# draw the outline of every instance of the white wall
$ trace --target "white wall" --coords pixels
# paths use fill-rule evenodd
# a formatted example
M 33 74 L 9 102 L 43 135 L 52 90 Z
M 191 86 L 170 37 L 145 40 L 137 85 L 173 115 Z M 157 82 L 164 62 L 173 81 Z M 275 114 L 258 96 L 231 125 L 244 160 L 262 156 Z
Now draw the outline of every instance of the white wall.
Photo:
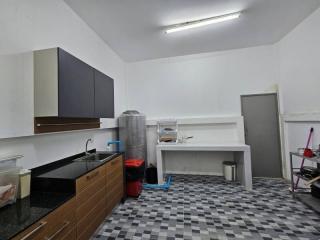
M 21 132 L 12 133 L 8 135 L 1 135 L 0 137 L 9 137 L 23 135 L 29 135 L 33 132 L 29 125 L 25 126 L 25 122 L 31 122 L 33 117 L 33 101 L 32 71 L 30 69 L 32 66 L 32 58 L 27 59 L 23 64 L 19 54 L 23 53 L 27 53 L 37 49 L 43 49 L 53 47 L 61 47 L 84 61 L 115 79 L 115 110 L 116 116 L 126 108 L 125 85 L 123 62 L 97 35 L 93 30 L 76 15 L 64 1 L 60 0 L 53 1 L 47 0 L 42 1 L 38 0 L 25 1 L 19 0 L 8 0 L 0 2 L 0 56 L 1 67 L 0 74 L 1 93 L 5 92 L 10 88 L 10 92 L 0 96 L 0 102 L 3 102 L 2 109 L 2 113 L 11 112 L 9 116 L 4 114 L 0 120 L 0 124 L 1 128 L 7 129 L 11 128 L 11 119 L 15 118 L 15 125 L 24 125 L 27 129 L 21 129 Z M 5 104 L 14 101 L 10 98 L 25 99 L 25 110 L 22 115 L 20 111 L 16 111 L 12 109 L 13 104 Z M 8 65 L 17 71 L 14 76 L 12 71 L 8 72 L 4 72 Z M 103 127 L 108 127 L 113 121 L 104 120 Z M 27 75 L 23 72 L 25 65 L 28 65 L 28 71 L 32 73 Z M 7 60 L 7 54 L 18 54 L 13 56 L 14 60 Z M 21 86 L 26 86 L 26 88 L 21 88 Z
M 286 165 L 289 166 L 289 151 L 295 151 L 299 147 L 305 147 L 308 133 L 311 127 L 315 128 L 313 141 L 310 147 L 317 148 L 320 143 L 320 90 L 320 27 L 320 9 L 318 9 L 281 40 L 276 46 L 279 52 L 280 76 L 280 86 L 284 115 L 283 117 L 285 150 L 286 152 Z M 295 159 L 293 164 L 298 167 L 301 160 Z M 289 172 L 287 168 L 287 177 Z
M 243 142 L 243 123 L 240 127 L 234 124 L 222 123 L 210 123 L 204 126 L 200 120 L 210 116 L 214 119 L 221 117 L 241 116 L 240 99 L 241 94 L 259 93 L 277 91 L 278 76 L 277 65 L 274 61 L 277 55 L 276 49 L 272 46 L 261 46 L 252 48 L 194 55 L 138 62 L 126 64 L 125 72 L 127 80 L 129 108 L 139 110 L 146 114 L 148 118 L 199 118 L 199 122 L 195 121 L 190 125 L 181 125 L 180 131 L 185 135 L 192 135 L 196 138 L 189 141 L 220 143 L 226 143 Z M 185 154 L 179 153 L 165 154 L 166 170 L 170 172 L 186 172 L 213 174 L 222 175 L 221 162 L 232 159 L 232 155 L 225 153 L 194 153 Z M 155 163 L 156 128 L 149 125 L 147 134 L 148 142 L 148 162 Z
M 307 134 L 311 126 L 315 127 L 315 136 L 313 147 L 317 146 L 320 142 L 318 135 L 320 120 L 320 67 L 319 63 L 320 49 L 319 45 L 320 39 L 320 9 L 318 9 L 279 42 L 274 45 L 227 51 L 139 62 L 127 64 L 125 73 L 128 80 L 128 99 L 129 107 L 140 110 L 152 118 L 171 117 L 181 117 L 229 115 L 240 115 L 240 103 L 239 94 L 260 93 L 266 91 L 278 91 L 281 117 L 281 128 L 284 160 L 283 164 L 285 177 L 289 178 L 289 158 L 288 152 L 305 145 Z M 194 157 L 192 161 L 198 161 Z
M 124 63 L 97 35 L 94 31 L 87 26 L 62 0 L 31 0 L 27 1 L 19 0 L 5 0 L 0 2 L 0 112 L 0 138 L 4 138 L 33 135 L 33 70 L 31 51 L 53 47 L 62 48 L 115 79 L 115 112 L 118 116 L 126 107 L 124 68 Z M 96 139 L 92 147 L 104 148 L 106 140 L 114 137 L 114 130 L 80 131 L 76 133 L 62 133 L 0 140 L 0 156 L 11 154 L 22 154 L 26 157 L 18 163 L 28 167 L 36 166 L 42 163 L 52 161 L 83 151 L 85 141 L 89 136 Z M 101 127 L 105 128 L 114 126 L 114 121 L 104 119 Z
M 33 133 L 33 71 L 32 54 L 28 53 L 18 54 L 0 55 L 0 107 L 1 114 L 0 121 L 0 138 L 22 136 L 34 134 Z
M 90 138 L 94 141 L 88 145 L 88 149 L 106 150 L 107 141 L 116 137 L 116 132 L 112 129 L 108 129 L 104 130 L 77 131 L 66 133 L 43 134 L 43 135 L 13 138 L 4 139 L 0 141 L 0 152 L 2 156 L 18 155 L 22 154 L 24 157 L 18 160 L 18 165 L 27 168 L 31 168 L 55 161 L 85 151 L 85 143 L 86 139 Z
M 319 45 L 320 41 L 320 8 L 307 18 L 291 32 L 282 39 L 277 45 L 278 45 L 280 61 L 280 81 L 283 101 L 284 113 L 286 114 L 299 113 L 320 112 L 320 90 L 320 49 Z
M 240 95 L 243 94 L 262 92 L 274 90 L 277 80 L 277 76 L 276 65 L 274 61 L 276 53 L 272 45 L 252 48 L 235 50 L 205 54 L 201 54 L 179 57 L 155 60 L 126 64 L 126 70 L 125 72 L 128 83 L 128 102 L 129 108 L 141 110 L 149 117 L 153 118 L 162 117 L 180 117 L 230 115 L 240 115 Z

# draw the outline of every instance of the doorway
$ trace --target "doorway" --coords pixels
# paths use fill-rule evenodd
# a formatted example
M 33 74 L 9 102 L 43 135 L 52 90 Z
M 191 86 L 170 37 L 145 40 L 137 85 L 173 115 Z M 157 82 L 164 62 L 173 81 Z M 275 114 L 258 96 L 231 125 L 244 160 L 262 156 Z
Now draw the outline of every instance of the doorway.
M 276 93 L 265 94 L 243 95 L 241 97 L 241 106 L 242 116 L 244 117 L 245 139 L 246 144 L 251 146 L 252 172 L 253 177 L 259 177 L 282 178 L 281 146 L 280 139 L 279 122 L 278 99 Z

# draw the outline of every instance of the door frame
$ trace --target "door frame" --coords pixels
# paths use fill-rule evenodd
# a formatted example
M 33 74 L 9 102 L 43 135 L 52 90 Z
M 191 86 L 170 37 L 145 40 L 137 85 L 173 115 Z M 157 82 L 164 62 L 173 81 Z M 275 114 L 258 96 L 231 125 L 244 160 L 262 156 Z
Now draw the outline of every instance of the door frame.
M 269 92 L 267 93 L 262 93 L 248 94 L 244 94 L 240 95 L 241 113 L 242 118 L 243 116 L 244 133 L 245 145 L 246 143 L 246 123 L 245 118 L 243 114 L 243 103 L 242 99 L 243 97 L 260 96 L 274 95 L 276 98 L 276 103 L 275 108 L 276 106 L 277 122 L 277 130 L 279 142 L 279 154 L 280 164 L 281 178 L 284 178 L 285 175 L 283 167 L 283 154 L 282 143 L 281 132 L 281 128 L 280 124 L 281 124 L 280 118 L 280 114 L 279 109 L 280 109 L 279 102 L 279 96 L 278 92 Z

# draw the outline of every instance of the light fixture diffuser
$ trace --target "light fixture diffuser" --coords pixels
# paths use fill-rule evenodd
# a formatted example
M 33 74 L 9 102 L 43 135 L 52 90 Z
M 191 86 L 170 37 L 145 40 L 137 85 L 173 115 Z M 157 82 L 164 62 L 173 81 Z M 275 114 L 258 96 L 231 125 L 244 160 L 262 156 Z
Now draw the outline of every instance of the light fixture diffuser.
M 213 17 L 199 20 L 188 22 L 172 26 L 165 30 L 165 33 L 172 33 L 189 29 L 194 28 L 200 27 L 216 23 L 218 23 L 234 19 L 239 18 L 241 12 L 234 12 L 236 13 L 227 14 Z

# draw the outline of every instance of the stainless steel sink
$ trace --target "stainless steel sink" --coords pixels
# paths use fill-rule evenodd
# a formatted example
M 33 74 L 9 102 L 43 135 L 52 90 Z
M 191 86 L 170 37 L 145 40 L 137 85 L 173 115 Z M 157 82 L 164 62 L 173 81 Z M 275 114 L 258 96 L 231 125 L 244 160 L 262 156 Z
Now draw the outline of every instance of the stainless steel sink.
M 105 161 L 112 158 L 117 154 L 115 153 L 94 153 L 87 155 L 80 158 L 73 160 L 75 161 L 79 161 L 96 162 L 100 162 Z

